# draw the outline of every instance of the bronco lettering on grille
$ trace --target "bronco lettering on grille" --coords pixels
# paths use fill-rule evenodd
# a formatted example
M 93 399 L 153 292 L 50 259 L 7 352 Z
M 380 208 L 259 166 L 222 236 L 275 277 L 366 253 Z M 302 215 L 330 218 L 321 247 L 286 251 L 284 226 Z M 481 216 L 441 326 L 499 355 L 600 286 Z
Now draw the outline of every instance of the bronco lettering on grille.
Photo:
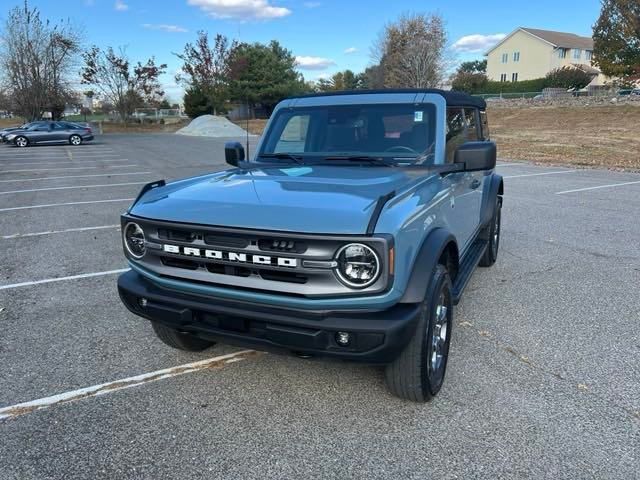
M 174 245 L 164 244 L 163 251 L 167 253 L 196 257 L 203 257 L 209 259 L 220 260 L 232 262 L 256 264 L 257 265 L 266 265 L 293 268 L 297 267 L 298 263 L 297 259 L 293 258 L 277 257 L 262 255 L 257 255 L 246 253 L 229 252 L 225 251 L 217 250 L 204 249 Z

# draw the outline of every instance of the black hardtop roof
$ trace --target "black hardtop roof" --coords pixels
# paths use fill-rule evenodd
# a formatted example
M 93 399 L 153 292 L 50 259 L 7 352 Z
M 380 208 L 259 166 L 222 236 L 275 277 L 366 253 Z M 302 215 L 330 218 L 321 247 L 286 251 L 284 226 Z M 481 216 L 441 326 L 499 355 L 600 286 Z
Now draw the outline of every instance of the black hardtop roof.
M 456 91 L 449 91 L 438 89 L 373 89 L 369 90 L 365 89 L 349 90 L 330 92 L 323 92 L 291 97 L 289 98 L 304 98 L 349 95 L 370 94 L 391 94 L 398 93 L 435 94 L 440 95 L 445 99 L 447 106 L 468 106 L 478 108 L 482 110 L 486 109 L 486 101 L 480 97 L 470 95 L 464 92 Z

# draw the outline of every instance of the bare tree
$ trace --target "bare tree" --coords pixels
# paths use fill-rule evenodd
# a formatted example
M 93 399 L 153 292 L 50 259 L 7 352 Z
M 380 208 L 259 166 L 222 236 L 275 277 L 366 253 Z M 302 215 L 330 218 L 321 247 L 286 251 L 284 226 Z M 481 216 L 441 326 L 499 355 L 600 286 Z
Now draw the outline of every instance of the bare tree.
M 385 87 L 429 88 L 438 86 L 442 82 L 447 65 L 445 56 L 447 39 L 447 35 L 442 17 L 436 14 L 404 14 L 398 20 L 387 25 L 371 48 L 372 59 L 380 66 Z
M 1 38 L 4 47 L 0 53 L 1 78 L 17 112 L 28 119 L 36 119 L 41 117 L 45 111 L 50 111 L 54 118 L 59 118 L 71 94 L 71 72 L 76 64 L 81 47 L 82 32 L 68 21 L 62 21 L 56 24 L 42 19 L 37 8 L 30 9 L 26 0 L 23 6 L 15 7 L 9 11 Z
M 121 47 L 117 53 L 111 46 L 104 51 L 95 46 L 83 54 L 84 66 L 82 70 L 82 83 L 89 85 L 100 91 L 107 102 L 113 104 L 121 119 L 124 120 L 134 112 L 135 108 L 145 103 L 157 103 L 164 93 L 159 82 L 159 76 L 164 73 L 167 68 L 166 64 L 156 65 L 154 57 L 148 59 L 146 63 L 138 62 L 133 68 L 126 54 L 125 49 Z

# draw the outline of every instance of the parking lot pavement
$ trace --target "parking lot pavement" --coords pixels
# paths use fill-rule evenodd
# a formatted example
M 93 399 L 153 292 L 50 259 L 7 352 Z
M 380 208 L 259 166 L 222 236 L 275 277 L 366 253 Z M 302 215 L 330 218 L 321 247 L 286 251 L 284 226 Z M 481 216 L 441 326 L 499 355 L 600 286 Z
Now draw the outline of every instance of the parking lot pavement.
M 156 339 L 148 323 L 128 313 L 117 297 L 114 272 L 126 268 L 120 245 L 119 217 L 144 182 L 161 178 L 174 179 L 224 168 L 222 140 L 168 135 L 110 135 L 80 147 L 37 147 L 20 150 L 0 145 L 0 409 L 35 400 L 51 404 L 57 397 L 75 399 L 41 409 L 21 408 L 0 422 L 0 479 L 83 478 L 434 478 L 636 478 L 640 467 L 640 340 L 636 331 L 640 314 L 640 226 L 634 219 L 640 209 L 640 174 L 504 163 L 497 170 L 506 177 L 501 254 L 494 268 L 477 270 L 458 308 L 446 384 L 436 400 L 424 406 L 398 400 L 386 391 L 379 368 L 264 354 L 160 379 L 153 372 L 238 351 L 221 345 L 197 354 L 171 350 Z M 132 387 L 121 380 L 142 374 L 150 378 Z M 96 396 L 82 389 L 113 381 Z

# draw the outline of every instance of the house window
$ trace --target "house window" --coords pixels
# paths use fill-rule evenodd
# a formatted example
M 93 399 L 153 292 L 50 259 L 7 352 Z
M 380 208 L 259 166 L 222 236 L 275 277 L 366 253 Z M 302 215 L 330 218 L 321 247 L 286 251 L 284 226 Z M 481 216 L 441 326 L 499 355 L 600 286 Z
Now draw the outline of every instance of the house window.
M 507 80 L 507 75 L 508 74 L 505 73 L 501 74 L 500 79 L 501 82 L 506 82 Z
M 520 54 L 520 52 L 514 52 L 513 55 L 513 61 L 515 62 L 519 62 Z
M 518 80 L 518 73 L 516 72 L 517 73 L 512 73 L 512 80 L 510 81 L 514 82 L 517 82 Z
M 581 49 L 574 49 L 573 52 L 573 58 L 576 59 L 580 59 L 581 57 Z
M 585 53 L 585 58 L 587 61 L 591 61 L 592 57 L 592 51 L 588 50 L 586 50 Z
M 562 59 L 566 58 L 566 49 L 562 48 L 559 48 L 558 51 L 558 58 Z
M 501 63 L 506 64 L 508 61 L 509 54 L 507 53 L 503 53 Z

